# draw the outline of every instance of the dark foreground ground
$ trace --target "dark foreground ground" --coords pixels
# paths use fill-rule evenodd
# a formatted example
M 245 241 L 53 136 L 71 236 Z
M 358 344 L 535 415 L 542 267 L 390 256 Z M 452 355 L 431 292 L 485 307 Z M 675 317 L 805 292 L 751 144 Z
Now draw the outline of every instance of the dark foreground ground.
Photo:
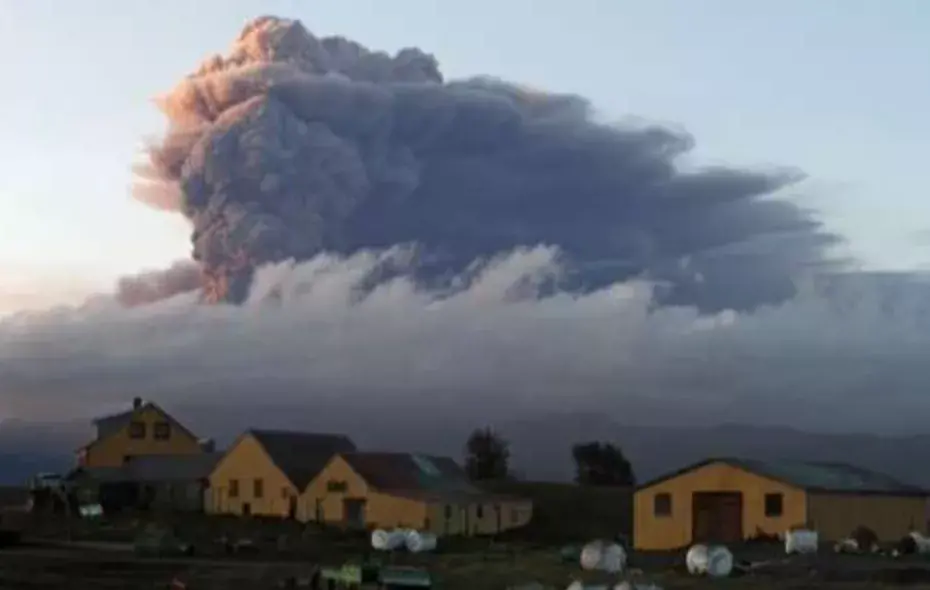
M 167 589 L 176 580 L 184 583 L 187 589 L 250 590 L 281 588 L 288 580 L 308 579 L 318 561 L 331 563 L 340 561 L 336 554 L 320 560 L 295 556 L 270 558 L 259 554 L 237 557 L 204 556 L 169 558 L 145 558 L 134 555 L 130 546 L 115 544 L 107 546 L 70 546 L 28 545 L 0 550 L 0 589 L 96 589 L 142 590 Z M 913 558 L 901 562 L 875 557 L 856 557 L 825 554 L 818 557 L 787 560 L 772 548 L 765 552 L 772 562 L 768 567 L 743 577 L 719 580 L 693 578 L 681 571 L 680 556 L 663 555 L 637 556 L 634 564 L 642 572 L 633 572 L 629 579 L 654 582 L 667 589 L 852 589 L 930 588 L 930 560 Z M 413 563 L 429 568 L 436 580 L 436 587 L 449 590 L 503 590 L 510 586 L 536 581 L 563 589 L 576 577 L 593 583 L 607 583 L 613 580 L 602 575 L 582 576 L 576 563 L 562 563 L 557 552 L 551 549 L 499 549 L 491 551 L 451 551 L 424 556 L 396 555 L 396 563 Z M 763 557 L 757 547 L 738 556 Z M 358 558 L 360 553 L 347 552 L 341 557 Z
M 94 589 L 165 590 L 177 579 L 189 590 L 252 590 L 280 588 L 289 580 L 308 579 L 317 566 L 363 560 L 370 555 L 368 535 L 355 535 L 287 521 L 177 515 L 126 516 L 88 521 L 36 516 L 24 545 L 0 549 L 0 590 Z M 598 584 L 617 581 L 600 575 L 582 575 L 577 561 L 563 562 L 559 549 L 567 542 L 582 542 L 623 529 L 625 509 L 608 510 L 610 495 L 585 497 L 583 502 L 567 496 L 559 487 L 536 487 L 534 499 L 543 506 L 537 523 L 520 534 L 494 539 L 442 539 L 437 553 L 424 555 L 394 554 L 388 561 L 428 568 L 436 582 L 435 587 L 442 590 L 500 590 L 535 581 L 561 590 L 576 578 Z M 695 579 L 683 571 L 684 552 L 631 555 L 631 580 L 656 583 L 666 589 L 852 589 L 930 588 L 930 557 L 914 557 L 898 560 L 876 556 L 838 556 L 827 550 L 818 556 L 786 559 L 781 545 L 759 542 L 731 548 L 738 560 L 762 565 L 743 577 L 720 580 Z M 155 523 L 195 546 L 194 557 L 142 557 L 134 555 L 132 541 Z M 576 509 L 591 512 L 591 525 L 572 530 L 565 514 Z M 220 540 L 251 540 L 251 549 L 232 556 Z

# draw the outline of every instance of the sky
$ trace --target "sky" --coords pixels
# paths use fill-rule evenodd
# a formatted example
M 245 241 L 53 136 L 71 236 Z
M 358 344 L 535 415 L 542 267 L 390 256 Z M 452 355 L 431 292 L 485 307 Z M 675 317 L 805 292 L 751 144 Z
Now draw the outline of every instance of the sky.
M 152 98 L 169 91 L 204 58 L 227 48 L 246 22 L 262 13 L 298 18 L 318 36 L 342 35 L 390 53 L 412 44 L 436 55 L 446 79 L 486 74 L 533 87 L 590 98 L 604 121 L 640 118 L 687 129 L 698 141 L 688 163 L 799 167 L 810 179 L 791 188 L 794 200 L 820 213 L 830 229 L 850 238 L 842 253 L 859 258 L 863 269 L 930 269 L 926 167 L 916 158 L 930 152 L 930 79 L 922 74 L 930 51 L 930 9 L 920 2 L 791 1 L 621 2 L 473 2 L 461 7 L 427 2 L 252 2 L 224 0 L 161 3 L 26 1 L 0 0 L 0 46 L 11 83 L 0 103 L 0 313 L 76 301 L 112 286 L 118 277 L 190 256 L 189 227 L 178 215 L 153 210 L 130 198 L 131 166 L 146 138 L 158 138 L 166 124 Z M 333 403 L 351 416 L 361 403 L 432 405 L 434 418 L 464 399 L 470 412 L 505 406 L 517 417 L 529 406 L 552 410 L 567 407 L 638 418 L 679 403 L 686 419 L 793 422 L 800 413 L 811 427 L 858 428 L 923 427 L 930 321 L 926 283 L 915 275 L 883 282 L 865 273 L 820 291 L 807 289 L 778 304 L 706 317 L 692 308 L 654 307 L 653 291 L 633 280 L 580 296 L 558 291 L 550 297 L 514 298 L 528 283 L 560 271 L 557 253 L 538 247 L 493 261 L 451 298 L 405 277 L 395 280 L 378 273 L 389 254 L 363 253 L 343 260 L 320 255 L 299 264 L 263 268 L 243 306 L 203 306 L 191 293 L 130 309 L 100 297 L 83 306 L 2 318 L 0 328 L 0 416 L 79 411 L 90 400 L 115 404 L 129 392 L 166 401 L 224 399 L 250 408 L 276 399 L 299 405 Z M 673 218 L 684 237 L 709 228 L 724 234 L 731 217 L 698 220 L 692 208 Z M 369 297 L 358 300 L 359 285 L 371 286 Z
M 189 255 L 188 228 L 179 217 L 150 210 L 129 198 L 130 166 L 144 138 L 159 135 L 165 125 L 151 98 L 166 91 L 204 57 L 222 49 L 247 20 L 263 13 L 299 18 L 317 34 L 341 34 L 389 51 L 414 44 L 436 55 L 447 78 L 489 74 L 555 91 L 574 92 L 590 98 L 606 120 L 639 117 L 682 126 L 696 136 L 698 160 L 743 165 L 773 164 L 799 166 L 811 179 L 798 189 L 804 204 L 821 212 L 828 226 L 850 238 L 848 249 L 867 268 L 898 269 L 923 268 L 930 260 L 928 181 L 923 156 L 930 152 L 930 77 L 921 74 L 930 58 L 930 6 L 920 0 L 872 1 L 852 0 L 790 1 L 581 0 L 570 5 L 550 0 L 476 1 L 461 5 L 420 0 L 257 1 L 237 0 L 156 3 L 107 0 L 67 3 L 54 0 L 0 0 L 0 49 L 12 89 L 0 94 L 0 162 L 0 270 L 4 277 L 2 308 L 41 307 L 111 285 L 122 274 L 159 266 Z

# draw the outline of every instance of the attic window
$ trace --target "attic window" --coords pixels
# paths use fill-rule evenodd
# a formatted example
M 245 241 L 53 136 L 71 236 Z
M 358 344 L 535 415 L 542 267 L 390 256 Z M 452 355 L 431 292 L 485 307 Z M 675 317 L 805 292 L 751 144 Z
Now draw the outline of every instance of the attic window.
M 133 439 L 144 439 L 146 435 L 146 424 L 141 421 L 134 421 L 136 420 L 130 422 L 129 427 L 129 437 Z
M 170 439 L 171 430 L 169 422 L 157 422 L 154 426 L 154 438 L 157 440 L 166 440 Z
M 343 493 L 347 491 L 347 484 L 345 481 L 329 480 L 327 483 L 327 491 L 335 493 Z

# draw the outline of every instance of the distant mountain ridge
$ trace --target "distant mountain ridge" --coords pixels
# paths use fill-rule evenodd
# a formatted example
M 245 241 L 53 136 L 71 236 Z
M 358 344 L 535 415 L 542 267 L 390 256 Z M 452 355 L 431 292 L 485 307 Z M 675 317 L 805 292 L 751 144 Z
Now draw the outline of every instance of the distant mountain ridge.
M 576 442 L 591 440 L 609 440 L 620 444 L 633 464 L 640 482 L 693 462 L 716 456 L 734 456 L 759 459 L 790 459 L 844 462 L 885 473 L 912 483 L 930 487 L 930 471 L 921 468 L 930 463 L 930 435 L 892 437 L 864 434 L 828 434 L 804 432 L 785 427 L 742 425 L 735 424 L 706 427 L 670 426 L 628 426 L 594 415 L 570 415 L 500 423 L 495 426 L 511 442 L 514 466 L 526 479 L 558 481 L 569 480 L 572 476 L 570 446 Z M 0 485 L 17 485 L 38 471 L 65 471 L 74 465 L 74 448 L 85 442 L 90 431 L 85 421 L 52 424 L 0 421 Z M 385 422 L 377 417 L 334 420 L 297 425 L 282 418 L 276 423 L 273 413 L 262 427 L 298 428 L 326 432 L 340 431 L 350 434 L 362 448 L 382 448 L 403 451 L 425 451 L 461 458 L 463 446 L 471 426 L 464 424 L 419 425 Z M 221 444 L 227 444 L 247 426 L 225 416 L 193 410 L 190 421 L 181 419 L 201 435 L 215 437 Z

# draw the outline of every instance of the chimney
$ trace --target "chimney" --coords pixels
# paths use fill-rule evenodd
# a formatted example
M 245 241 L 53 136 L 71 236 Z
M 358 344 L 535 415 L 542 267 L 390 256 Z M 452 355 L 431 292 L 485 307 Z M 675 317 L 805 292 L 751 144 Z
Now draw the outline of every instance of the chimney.
M 142 399 L 136 396 L 133 400 L 133 410 L 137 410 L 141 408 L 142 406 Z

